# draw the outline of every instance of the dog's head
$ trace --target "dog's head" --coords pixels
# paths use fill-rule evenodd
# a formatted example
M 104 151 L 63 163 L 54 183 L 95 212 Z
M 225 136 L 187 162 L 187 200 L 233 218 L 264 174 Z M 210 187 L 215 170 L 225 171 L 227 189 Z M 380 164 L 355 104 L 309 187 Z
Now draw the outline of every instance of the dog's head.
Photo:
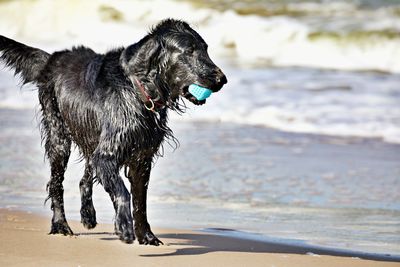
M 153 95 L 157 95 L 157 90 L 167 102 L 170 101 L 175 102 L 181 95 L 197 105 L 205 104 L 206 100 L 198 100 L 187 90 L 192 83 L 209 89 L 214 92 L 219 91 L 228 80 L 220 68 L 216 66 L 210 58 L 207 51 L 207 45 L 203 38 L 185 22 L 177 20 L 169 19 L 161 22 L 144 38 L 139 42 L 126 49 L 127 65 L 128 69 L 141 79 L 144 83 L 147 90 Z

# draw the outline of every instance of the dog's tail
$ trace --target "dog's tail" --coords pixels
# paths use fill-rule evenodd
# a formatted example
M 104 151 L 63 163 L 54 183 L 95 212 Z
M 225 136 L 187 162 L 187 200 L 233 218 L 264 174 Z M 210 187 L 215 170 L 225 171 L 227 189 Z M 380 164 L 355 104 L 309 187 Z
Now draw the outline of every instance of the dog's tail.
M 36 82 L 39 75 L 41 71 L 45 66 L 50 56 L 48 53 L 42 50 L 28 46 L 8 38 L 0 35 L 0 61 L 3 61 L 7 67 L 14 69 L 15 75 L 19 74 L 21 76 L 23 84 L 31 82 Z

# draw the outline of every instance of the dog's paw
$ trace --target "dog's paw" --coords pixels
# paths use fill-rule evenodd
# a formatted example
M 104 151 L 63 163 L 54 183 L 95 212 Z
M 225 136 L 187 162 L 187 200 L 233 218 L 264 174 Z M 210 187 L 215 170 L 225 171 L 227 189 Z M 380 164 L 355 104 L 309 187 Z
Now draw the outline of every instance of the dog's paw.
M 157 238 L 151 231 L 146 231 L 140 239 L 138 237 L 139 244 L 147 245 L 151 245 L 155 246 L 164 245 L 164 243 Z
M 117 231 L 116 229 L 116 233 L 121 241 L 125 243 L 130 244 L 134 242 L 135 238 L 134 234 L 132 233 L 134 232 L 124 231 Z
M 115 232 L 116 234 L 122 242 L 130 244 L 131 242 L 132 244 L 135 239 L 135 236 L 133 230 L 133 226 L 132 221 L 126 220 L 123 221 L 119 220 L 115 222 Z
M 82 217 L 81 220 L 81 222 L 85 228 L 89 230 L 95 228 L 97 224 L 96 220 L 95 218 L 87 217 Z
M 49 234 L 61 234 L 66 236 L 68 235 L 72 236 L 73 234 L 73 233 L 71 229 L 67 223 L 68 222 L 64 221 L 62 222 L 53 222 L 51 228 L 51 232 L 50 230 Z
M 91 229 L 95 228 L 97 224 L 96 219 L 96 214 L 95 210 L 92 205 L 92 207 L 82 208 L 80 212 L 81 214 L 81 222 L 86 229 Z

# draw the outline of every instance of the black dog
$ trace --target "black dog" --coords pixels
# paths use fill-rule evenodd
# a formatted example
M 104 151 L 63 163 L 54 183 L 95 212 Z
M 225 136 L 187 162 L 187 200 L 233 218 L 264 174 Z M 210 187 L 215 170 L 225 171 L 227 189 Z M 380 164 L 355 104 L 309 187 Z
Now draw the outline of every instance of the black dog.
M 64 175 L 70 154 L 71 142 L 75 143 L 86 162 L 84 176 L 80 182 L 81 200 L 81 221 L 86 228 L 90 229 L 96 226 L 96 216 L 92 200 L 92 190 L 93 180 L 97 179 L 109 194 L 115 209 L 115 231 L 121 240 L 127 243 L 132 243 L 136 236 L 140 244 L 158 245 L 163 243 L 152 233 L 146 214 L 146 197 L 152 162 L 164 140 L 172 137 L 172 131 L 167 127 L 168 109 L 183 112 L 182 105 L 178 103 L 181 95 L 197 105 L 204 104 L 206 100 L 198 101 L 188 91 L 189 84 L 197 84 L 217 92 L 227 81 L 225 75 L 210 59 L 207 52 L 207 45 L 200 35 L 185 22 L 169 19 L 160 23 L 146 36 L 138 42 L 125 48 L 116 49 L 105 54 L 97 54 L 88 48 L 80 47 L 49 54 L 39 49 L 33 48 L 0 35 L 1 59 L 21 76 L 23 83 L 32 83 L 37 84 L 42 115 L 41 122 L 42 137 L 51 167 L 51 178 L 47 186 L 53 214 L 50 234 L 73 235 L 65 217 L 63 199 L 63 185 Z M 118 173 L 123 167 L 130 182 L 133 207 L 133 219 L 131 214 L 130 195 Z

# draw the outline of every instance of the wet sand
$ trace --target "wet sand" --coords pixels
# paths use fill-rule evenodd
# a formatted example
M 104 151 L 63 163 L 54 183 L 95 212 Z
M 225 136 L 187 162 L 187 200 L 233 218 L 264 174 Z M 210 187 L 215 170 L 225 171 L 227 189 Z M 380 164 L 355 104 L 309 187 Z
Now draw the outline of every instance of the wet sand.
M 113 226 L 109 224 L 101 224 L 92 231 L 85 230 L 79 222 L 71 221 L 70 226 L 75 232 L 75 236 L 70 237 L 47 235 L 51 219 L 23 211 L 14 211 L 0 208 L 0 266 L 142 266 L 305 266 L 309 267 L 316 266 L 322 267 L 327 266 L 400 266 L 400 263 L 385 261 L 381 258 L 367 260 L 357 257 L 363 255 L 341 255 L 337 252 L 326 250 L 310 250 L 304 247 L 246 240 L 200 232 L 168 229 L 154 229 L 165 245 L 159 247 L 123 244 L 113 233 Z

